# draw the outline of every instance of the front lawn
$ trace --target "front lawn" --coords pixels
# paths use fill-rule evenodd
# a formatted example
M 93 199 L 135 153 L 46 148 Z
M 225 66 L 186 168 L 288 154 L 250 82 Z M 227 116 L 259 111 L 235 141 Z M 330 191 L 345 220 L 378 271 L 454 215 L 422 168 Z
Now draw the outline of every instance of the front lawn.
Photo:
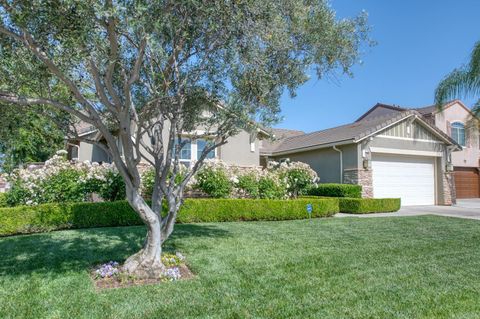
M 120 261 L 137 250 L 143 239 L 144 229 L 140 227 L 126 227 L 63 231 L 44 234 L 0 238 L 0 318 L 276 318 L 477 318 L 480 311 L 480 223 L 476 221 L 432 216 L 360 219 L 354 218 L 322 219 L 275 222 L 256 222 L 177 225 L 175 236 L 168 243 L 168 248 L 185 254 L 190 267 L 197 275 L 196 279 L 158 285 L 109 290 L 96 292 L 88 274 L 89 267 L 105 261 L 116 260 Z

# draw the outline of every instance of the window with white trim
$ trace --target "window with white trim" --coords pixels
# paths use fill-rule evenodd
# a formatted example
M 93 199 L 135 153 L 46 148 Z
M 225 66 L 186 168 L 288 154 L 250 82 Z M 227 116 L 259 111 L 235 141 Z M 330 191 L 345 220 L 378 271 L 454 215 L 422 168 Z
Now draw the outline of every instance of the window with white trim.
M 452 139 L 456 141 L 459 145 L 464 146 L 466 145 L 465 140 L 465 126 L 463 123 L 459 122 L 455 122 L 451 124 L 451 135 Z
M 180 151 L 179 157 L 179 161 L 186 166 L 190 166 L 192 162 L 198 160 L 202 154 L 205 148 L 211 146 L 211 142 L 207 140 L 201 139 L 194 140 L 188 139 L 183 139 L 182 142 L 187 141 Z M 216 157 L 216 149 L 215 149 L 207 153 L 206 159 L 212 159 Z

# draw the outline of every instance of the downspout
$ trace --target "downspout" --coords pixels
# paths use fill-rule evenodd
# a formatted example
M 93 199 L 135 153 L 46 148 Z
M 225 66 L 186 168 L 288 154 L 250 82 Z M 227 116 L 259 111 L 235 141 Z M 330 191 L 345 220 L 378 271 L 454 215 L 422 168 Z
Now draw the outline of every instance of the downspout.
M 339 152 L 340 160 L 340 183 L 343 184 L 343 151 L 339 149 L 338 149 L 336 145 L 334 145 L 333 148 L 335 151 Z

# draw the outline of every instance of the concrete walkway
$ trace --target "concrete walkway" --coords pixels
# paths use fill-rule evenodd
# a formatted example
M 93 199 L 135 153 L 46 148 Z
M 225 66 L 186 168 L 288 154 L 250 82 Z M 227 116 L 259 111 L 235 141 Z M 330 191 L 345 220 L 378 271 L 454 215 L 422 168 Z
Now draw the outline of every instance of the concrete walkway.
M 408 216 L 430 215 L 434 215 L 472 219 L 476 219 L 480 220 L 480 199 L 466 199 L 462 200 L 458 200 L 456 206 L 410 206 L 402 207 L 398 212 L 390 213 L 382 213 L 358 215 L 356 214 L 346 214 L 340 213 L 334 216 L 339 217 L 358 217 L 362 218 L 381 217 Z

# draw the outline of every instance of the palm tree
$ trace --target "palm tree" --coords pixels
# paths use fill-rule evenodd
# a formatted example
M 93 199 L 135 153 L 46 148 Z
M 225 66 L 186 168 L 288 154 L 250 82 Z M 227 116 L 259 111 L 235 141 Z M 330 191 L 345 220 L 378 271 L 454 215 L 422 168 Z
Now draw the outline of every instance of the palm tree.
M 472 112 L 479 117 L 480 113 L 480 41 L 475 44 L 475 45 L 471 55 L 470 62 L 466 65 L 454 70 L 441 81 L 435 91 L 435 103 L 440 108 L 449 100 L 456 98 L 469 97 L 478 98 L 478 101 L 473 105 Z

